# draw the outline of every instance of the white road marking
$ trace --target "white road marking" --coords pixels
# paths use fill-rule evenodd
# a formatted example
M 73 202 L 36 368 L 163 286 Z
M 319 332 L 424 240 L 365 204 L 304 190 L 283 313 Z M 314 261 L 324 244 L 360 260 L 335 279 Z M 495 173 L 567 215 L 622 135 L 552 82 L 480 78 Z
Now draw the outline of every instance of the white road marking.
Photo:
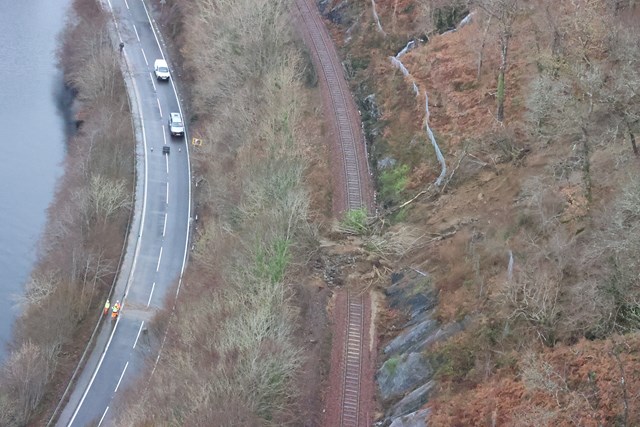
M 128 362 L 129 364 L 128 360 L 122 372 L 119 380 L 114 391 L 114 393 L 116 393 L 122 380 L 128 366 Z
M 164 223 L 162 236 L 164 237 L 166 232 L 167 218 L 167 213 L 165 213 L 164 218 Z
M 152 85 L 154 92 L 157 92 L 157 90 L 156 88 L 154 74 L 152 73 L 150 73 L 150 77 Z
M 147 305 L 148 308 L 150 304 L 150 303 L 154 290 L 155 286 L 155 282 L 153 282 L 151 291 L 149 297 Z
M 144 321 L 142 321 L 134 343 L 132 348 L 135 349 L 136 346 L 141 332 L 144 324 Z
M 162 256 L 163 249 L 161 246 L 160 250 L 159 257 L 158 259 L 156 272 L 159 271 L 159 268 Z
M 165 161 L 166 165 L 166 173 L 168 176 L 169 172 L 169 168 L 168 157 L 170 156 L 166 156 L 166 163 Z M 168 200 L 167 198 L 167 202 L 168 204 Z
M 134 25 L 133 26 L 136 37 L 138 42 L 140 42 L 140 38 L 138 33 L 137 28 L 134 23 Z
M 100 427 L 105 417 L 108 410 L 109 410 L 109 406 L 107 406 L 99 422 L 97 427 Z
M 159 98 L 156 98 L 159 110 L 160 115 L 161 119 L 163 117 L 162 110 Z
M 146 6 L 146 2 L 142 1 L 143 6 L 149 22 L 152 28 L 152 33 L 153 33 L 160 51 L 162 59 L 165 59 L 161 44 L 160 43 L 155 30 L 153 26 L 153 22 L 154 22 L 151 17 Z
M 141 48 L 141 50 L 143 57 L 144 60 L 146 65 L 148 66 L 149 64 L 148 62 L 143 48 Z
M 166 190 L 166 204 L 169 204 L 169 184 L 167 181 Z
M 113 15 L 113 8 L 111 3 L 110 0 L 107 0 L 109 7 Z
M 167 143 L 166 130 L 164 126 L 162 126 L 162 132 L 165 146 Z
M 102 364 L 110 345 L 120 320 L 120 316 L 116 319 L 116 323 L 107 343 L 105 349 L 102 354 L 98 364 L 80 401 L 72 417 L 67 426 L 70 427 L 73 423 L 93 383 Z
M 127 9 L 129 9 L 129 6 L 127 0 L 124 0 L 125 4 Z

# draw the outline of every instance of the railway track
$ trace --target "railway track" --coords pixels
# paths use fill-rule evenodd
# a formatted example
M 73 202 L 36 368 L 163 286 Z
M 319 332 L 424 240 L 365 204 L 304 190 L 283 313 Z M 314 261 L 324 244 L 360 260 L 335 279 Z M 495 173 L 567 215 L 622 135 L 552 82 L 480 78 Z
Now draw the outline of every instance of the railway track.
M 346 344 L 344 353 L 343 372 L 343 383 L 341 399 L 340 427 L 358 427 L 360 420 L 360 391 L 362 371 L 363 336 L 364 332 L 364 305 L 362 296 L 355 297 L 347 295 L 348 316 L 346 336 Z
M 327 31 L 317 11 L 313 0 L 296 0 L 297 9 L 300 15 L 298 20 L 301 31 L 314 57 L 319 79 L 327 85 L 323 89 L 327 111 L 331 112 L 328 118 L 335 132 L 335 144 L 334 159 L 342 179 L 336 180 L 344 187 L 335 189 L 335 197 L 340 198 L 338 211 L 364 208 L 371 212 L 373 199 L 370 181 L 365 141 L 361 128 L 360 118 L 345 80 L 341 62 Z M 338 414 L 333 415 L 326 421 L 326 425 L 345 427 L 357 427 L 369 425 L 369 418 L 367 389 L 368 379 L 363 377 L 366 366 L 364 359 L 366 349 L 364 332 L 366 323 L 365 297 L 361 295 L 355 296 L 347 292 L 346 299 L 346 329 L 343 328 L 344 342 L 337 341 L 335 345 L 342 345 L 340 367 L 336 366 L 335 385 L 341 388 L 330 400 L 340 405 Z
M 353 117 L 353 110 L 349 105 L 351 95 L 346 87 L 341 64 L 337 57 L 323 23 L 319 19 L 318 13 L 309 5 L 309 0 L 297 0 L 296 4 L 301 15 L 307 33 L 315 51 L 321 69 L 326 81 L 331 103 L 331 108 L 334 112 L 337 134 L 341 150 L 345 188 L 346 202 L 345 204 L 348 210 L 369 207 L 363 189 L 367 187 L 363 180 L 363 175 L 367 176 L 367 167 L 359 162 L 357 143 L 364 144 L 364 139 L 359 127 L 354 126 L 354 122 L 358 122 L 359 118 Z

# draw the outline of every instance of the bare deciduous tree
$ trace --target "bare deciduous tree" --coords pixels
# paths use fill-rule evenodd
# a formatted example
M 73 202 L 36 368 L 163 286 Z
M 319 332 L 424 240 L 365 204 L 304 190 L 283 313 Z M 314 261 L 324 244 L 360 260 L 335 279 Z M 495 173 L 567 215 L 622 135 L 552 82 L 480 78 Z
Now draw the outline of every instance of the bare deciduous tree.
M 2 369 L 2 377 L 3 381 L 0 387 L 0 392 L 4 397 L 1 402 L 4 407 L 0 407 L 0 411 L 9 422 L 4 425 L 25 425 L 37 407 L 44 394 L 45 386 L 49 380 L 52 372 L 52 365 L 49 360 L 53 355 L 48 353 L 38 346 L 30 342 L 26 342 L 16 351 L 12 352 L 9 359 Z
M 498 28 L 498 36 L 500 47 L 501 61 L 498 73 L 497 92 L 497 110 L 496 117 L 499 122 L 504 121 L 504 111 L 506 76 L 508 63 L 507 62 L 508 58 L 509 44 L 513 34 L 513 25 L 520 12 L 520 0 L 479 0 L 478 5 L 483 10 L 493 19 L 497 22 Z

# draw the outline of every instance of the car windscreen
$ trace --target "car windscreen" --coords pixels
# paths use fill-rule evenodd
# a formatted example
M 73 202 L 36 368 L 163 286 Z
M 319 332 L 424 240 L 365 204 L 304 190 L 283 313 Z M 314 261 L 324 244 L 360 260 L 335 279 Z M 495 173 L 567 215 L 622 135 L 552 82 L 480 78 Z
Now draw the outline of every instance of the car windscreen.
M 164 67 L 158 67 L 158 71 L 163 73 L 167 73 L 169 71 L 168 68 Z

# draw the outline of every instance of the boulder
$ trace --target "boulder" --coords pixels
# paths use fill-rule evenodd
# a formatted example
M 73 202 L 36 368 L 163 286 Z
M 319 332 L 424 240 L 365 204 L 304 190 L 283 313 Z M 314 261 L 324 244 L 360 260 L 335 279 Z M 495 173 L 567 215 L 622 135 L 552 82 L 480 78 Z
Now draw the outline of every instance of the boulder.
M 399 398 L 412 391 L 419 385 L 431 379 L 433 375 L 433 370 L 425 356 L 420 353 L 409 353 L 395 356 L 387 360 L 377 372 L 376 377 L 381 397 L 383 401 L 388 401 Z
M 423 406 L 427 401 L 435 385 L 434 381 L 428 381 L 428 382 L 414 390 L 403 398 L 389 410 L 389 418 L 393 419 L 413 412 Z
M 390 426 L 391 427 L 426 427 L 428 424 L 428 420 L 430 413 L 430 409 L 426 408 L 428 409 L 423 409 L 402 417 L 394 419 Z

